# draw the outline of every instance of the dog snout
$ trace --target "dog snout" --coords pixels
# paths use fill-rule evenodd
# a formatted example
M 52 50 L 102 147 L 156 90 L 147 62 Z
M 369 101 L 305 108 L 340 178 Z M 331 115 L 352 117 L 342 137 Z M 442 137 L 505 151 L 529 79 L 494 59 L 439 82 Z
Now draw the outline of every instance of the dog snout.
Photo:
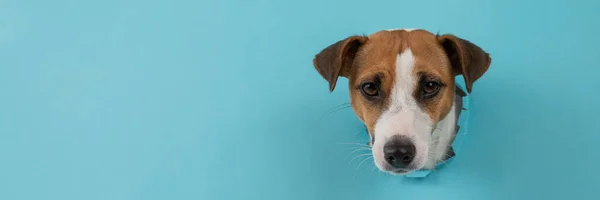
M 385 144 L 383 149 L 384 155 L 386 162 L 392 166 L 396 168 L 404 168 L 409 165 L 410 165 L 414 158 L 416 153 L 416 149 L 414 144 L 408 137 L 404 136 L 400 136 L 396 135 L 389 139 L 387 143 Z

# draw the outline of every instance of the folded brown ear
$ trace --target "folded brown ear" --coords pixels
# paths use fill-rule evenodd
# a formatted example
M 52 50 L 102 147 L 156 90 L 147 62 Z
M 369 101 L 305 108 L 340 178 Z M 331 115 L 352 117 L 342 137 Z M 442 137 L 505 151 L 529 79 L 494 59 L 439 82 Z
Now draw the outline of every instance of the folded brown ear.
M 465 81 L 467 92 L 471 93 L 473 83 L 481 77 L 488 69 L 491 63 L 491 57 L 479 47 L 471 42 L 452 35 L 444 35 L 437 38 L 444 49 L 457 75 L 462 74 Z
M 342 40 L 341 40 L 331 45 L 324 49 L 318 54 L 317 54 L 313 60 L 313 64 L 315 68 L 319 73 L 322 77 L 328 81 L 329 85 L 330 93 L 334 90 L 338 77 L 341 76 L 347 77 L 349 75 L 349 71 L 354 61 L 357 52 L 361 45 L 366 41 L 366 37 L 358 36 L 352 36 Z

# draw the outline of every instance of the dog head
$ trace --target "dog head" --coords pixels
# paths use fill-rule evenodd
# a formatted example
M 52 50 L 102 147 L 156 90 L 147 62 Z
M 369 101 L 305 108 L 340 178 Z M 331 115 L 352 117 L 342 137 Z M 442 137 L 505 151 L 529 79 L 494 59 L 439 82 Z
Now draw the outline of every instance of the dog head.
M 467 92 L 471 92 L 473 85 L 487 70 L 491 62 L 489 55 L 473 43 L 453 35 L 436 35 L 424 30 L 413 30 L 400 29 L 380 31 L 368 36 L 351 36 L 330 45 L 317 54 L 313 61 L 314 66 L 321 76 L 328 81 L 330 91 L 334 90 L 339 76 L 349 79 L 350 99 L 352 108 L 356 115 L 366 126 L 371 139 L 372 151 L 376 165 L 380 170 L 396 174 L 402 174 L 424 168 L 430 157 L 432 141 L 432 134 L 437 125 L 450 111 L 453 105 L 455 88 L 455 76 L 462 75 L 466 84 Z

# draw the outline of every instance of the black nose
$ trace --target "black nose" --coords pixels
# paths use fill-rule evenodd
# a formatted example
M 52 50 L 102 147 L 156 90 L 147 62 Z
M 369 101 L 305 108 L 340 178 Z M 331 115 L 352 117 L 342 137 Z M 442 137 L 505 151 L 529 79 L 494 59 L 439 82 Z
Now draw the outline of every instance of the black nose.
M 412 143 L 410 139 L 404 136 L 393 136 L 384 146 L 383 150 L 386 161 L 391 165 L 397 168 L 402 168 L 408 166 L 412 162 L 415 155 L 415 147 L 413 143 Z

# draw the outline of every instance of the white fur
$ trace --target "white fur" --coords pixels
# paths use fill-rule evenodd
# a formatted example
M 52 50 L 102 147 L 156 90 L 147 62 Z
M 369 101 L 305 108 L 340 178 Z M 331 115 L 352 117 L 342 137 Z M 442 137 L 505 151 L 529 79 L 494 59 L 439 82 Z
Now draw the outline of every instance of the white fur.
M 418 30 L 417 29 L 411 28 L 400 28 L 396 29 L 388 29 L 385 31 L 390 31 L 403 30 L 409 32 L 414 30 Z
M 428 160 L 425 165 L 425 168 L 430 169 L 434 168 L 441 160 L 445 157 L 452 140 L 454 139 L 456 126 L 456 115 L 456 111 L 454 102 L 453 101 L 450 112 L 439 122 L 438 122 L 436 130 L 432 134 L 433 140 L 432 138 L 433 143 L 430 146 L 431 157 Z
M 432 120 L 419 106 L 413 95 L 415 84 L 417 84 L 417 77 L 414 77 L 413 71 L 415 63 L 415 59 L 410 47 L 396 57 L 395 80 L 390 96 L 389 107 L 382 114 L 376 122 L 374 129 L 375 140 L 372 147 L 372 152 L 374 156 L 374 161 L 379 170 L 388 171 L 391 167 L 385 160 L 383 153 L 383 148 L 389 138 L 395 135 L 402 135 L 411 139 L 415 145 L 416 154 L 412 164 L 417 168 L 430 168 L 436 164 L 436 160 L 440 160 L 443 156 L 448 145 L 446 144 L 451 138 L 450 129 L 454 130 L 453 126 L 455 125 L 454 114 L 450 114 L 437 125 L 441 125 L 440 129 L 432 135 L 431 131 L 434 125 Z M 439 137 L 440 145 L 435 145 L 429 141 L 437 141 L 438 139 L 431 136 Z M 430 155 L 430 151 L 433 151 L 434 155 Z

